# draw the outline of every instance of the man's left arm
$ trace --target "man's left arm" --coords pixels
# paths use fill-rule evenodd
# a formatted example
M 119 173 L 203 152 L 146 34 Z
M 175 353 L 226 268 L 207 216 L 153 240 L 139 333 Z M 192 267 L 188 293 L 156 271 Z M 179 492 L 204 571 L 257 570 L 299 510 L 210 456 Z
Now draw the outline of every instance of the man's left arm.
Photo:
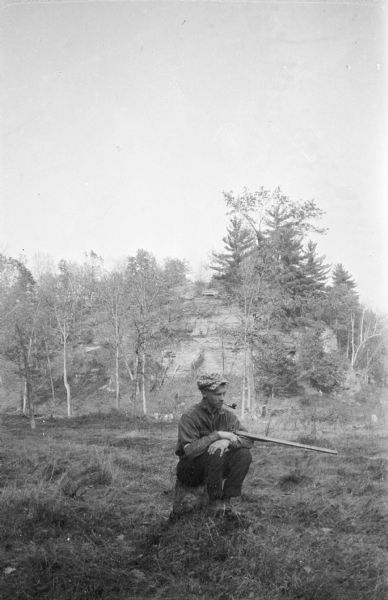
M 244 426 L 242 426 L 239 420 L 233 413 L 229 413 L 230 417 L 230 422 L 228 430 L 233 431 L 235 433 L 238 431 L 248 431 Z M 240 448 L 240 447 L 249 449 L 253 447 L 253 440 L 244 437 L 238 436 L 238 441 L 229 445 L 235 448 Z

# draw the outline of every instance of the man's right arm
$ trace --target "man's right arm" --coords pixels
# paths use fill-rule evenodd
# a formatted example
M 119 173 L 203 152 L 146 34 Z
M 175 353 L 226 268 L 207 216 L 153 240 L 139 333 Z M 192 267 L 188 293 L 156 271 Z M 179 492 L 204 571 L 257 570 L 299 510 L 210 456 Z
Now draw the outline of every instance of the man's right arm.
M 210 444 L 217 440 L 221 439 L 219 433 L 215 431 L 201 437 L 199 429 L 190 415 L 183 415 L 179 423 L 178 430 L 178 438 L 184 450 L 185 456 L 193 458 L 202 454 L 206 451 Z

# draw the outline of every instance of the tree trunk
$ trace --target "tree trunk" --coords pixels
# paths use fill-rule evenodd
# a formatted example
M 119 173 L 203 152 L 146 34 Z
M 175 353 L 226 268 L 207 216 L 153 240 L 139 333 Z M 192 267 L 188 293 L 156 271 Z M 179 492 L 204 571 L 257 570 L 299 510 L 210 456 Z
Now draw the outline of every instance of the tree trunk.
M 134 377 L 132 381 L 132 398 L 134 409 L 136 409 L 137 399 L 139 392 L 139 350 L 136 350 L 135 356 L 134 369 Z
M 30 372 L 28 361 L 27 353 L 25 348 L 23 344 L 22 350 L 23 354 L 24 380 L 24 394 L 23 403 L 25 406 L 25 410 L 24 414 L 29 415 L 31 429 L 35 429 L 36 425 L 35 423 L 34 406 L 31 383 Z
M 24 379 L 23 402 L 23 408 L 26 412 L 24 414 L 28 413 L 30 419 L 30 423 L 31 429 L 35 429 L 36 426 L 35 421 L 34 410 L 34 406 L 31 382 L 31 376 L 29 364 L 29 359 L 30 351 L 32 343 L 32 339 L 30 338 L 29 346 L 29 350 L 27 350 L 23 336 L 18 326 L 16 326 L 16 330 L 18 335 L 22 358 L 23 372 Z
M 247 314 L 247 300 L 245 297 L 244 302 L 244 335 L 243 346 L 244 350 L 243 361 L 243 367 L 242 390 L 241 414 L 241 418 L 243 418 L 245 414 L 246 407 L 246 403 L 247 373 L 247 331 L 248 327 Z
M 254 403 L 255 397 L 255 386 L 254 379 L 253 364 L 252 353 L 250 349 L 249 354 L 249 360 L 247 366 L 248 393 L 248 398 L 249 410 L 252 411 L 254 407 L 255 401 Z
M 63 328 L 63 380 L 66 391 L 67 397 L 67 417 L 71 417 L 72 415 L 71 392 L 67 377 L 67 338 L 66 325 L 66 321 L 64 321 Z
M 118 411 L 120 408 L 120 390 L 119 369 L 119 346 L 118 341 L 116 341 L 116 345 L 115 364 L 115 368 L 116 390 L 115 392 L 116 396 L 116 407 Z
M 145 355 L 145 351 L 144 349 L 142 354 L 141 369 L 141 378 L 142 392 L 142 396 L 143 414 L 146 415 L 147 413 L 146 391 L 145 384 L 145 363 L 146 359 Z
M 120 343 L 120 348 L 122 355 L 123 360 L 128 373 L 129 377 L 132 383 L 135 380 L 134 375 L 130 367 L 124 351 L 122 346 Z
M 225 372 L 225 359 L 224 340 L 224 333 L 222 329 L 221 334 L 221 360 L 222 372 L 222 376 L 224 376 Z
M 30 424 L 31 429 L 35 429 L 36 425 L 35 420 L 34 410 L 35 411 L 33 395 L 32 393 L 30 381 L 28 381 L 27 384 L 27 399 L 29 408 Z
M 118 297 L 116 293 L 113 303 L 112 310 L 112 317 L 114 328 L 115 350 L 115 397 L 116 407 L 118 411 L 120 408 L 120 380 L 119 369 L 120 347 L 120 339 L 118 307 Z
M 23 377 L 21 377 L 20 384 L 20 410 L 21 410 L 23 414 L 25 414 L 24 409 L 24 381 Z
M 355 317 L 353 313 L 351 313 L 351 364 L 352 368 L 354 368 L 355 362 Z
M 54 384 L 52 374 L 52 370 L 51 363 L 49 355 L 47 342 L 45 338 L 44 340 L 45 348 L 48 367 L 49 376 L 51 389 L 52 398 L 51 415 L 53 415 L 56 401 Z
M 28 408 L 27 389 L 27 382 L 25 378 L 25 376 L 23 382 L 22 401 L 22 410 L 24 415 L 27 416 L 28 412 Z

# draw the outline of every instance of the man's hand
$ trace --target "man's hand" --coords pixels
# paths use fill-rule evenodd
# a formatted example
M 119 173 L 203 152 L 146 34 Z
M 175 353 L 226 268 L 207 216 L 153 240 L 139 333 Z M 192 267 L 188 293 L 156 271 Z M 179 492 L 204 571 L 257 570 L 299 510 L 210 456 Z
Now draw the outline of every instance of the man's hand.
M 221 440 L 230 440 L 228 441 L 232 444 L 237 444 L 239 440 L 238 436 L 232 432 L 226 431 L 218 431 L 219 437 L 220 435 Z
M 230 442 L 228 439 L 221 439 L 216 441 L 209 445 L 208 450 L 208 454 L 213 454 L 219 450 L 220 451 L 220 455 L 221 457 L 225 451 L 227 453 Z

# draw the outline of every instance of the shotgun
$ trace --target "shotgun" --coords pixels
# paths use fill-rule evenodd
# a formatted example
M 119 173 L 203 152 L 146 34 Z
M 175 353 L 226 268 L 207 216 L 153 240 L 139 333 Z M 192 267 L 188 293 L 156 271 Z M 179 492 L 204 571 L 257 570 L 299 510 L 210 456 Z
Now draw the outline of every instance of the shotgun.
M 252 434 L 245 431 L 236 431 L 236 435 L 250 439 L 255 441 L 266 442 L 282 445 L 305 449 L 306 450 L 321 452 L 336 455 L 339 453 L 335 450 L 294 442 L 262 436 L 256 434 Z

